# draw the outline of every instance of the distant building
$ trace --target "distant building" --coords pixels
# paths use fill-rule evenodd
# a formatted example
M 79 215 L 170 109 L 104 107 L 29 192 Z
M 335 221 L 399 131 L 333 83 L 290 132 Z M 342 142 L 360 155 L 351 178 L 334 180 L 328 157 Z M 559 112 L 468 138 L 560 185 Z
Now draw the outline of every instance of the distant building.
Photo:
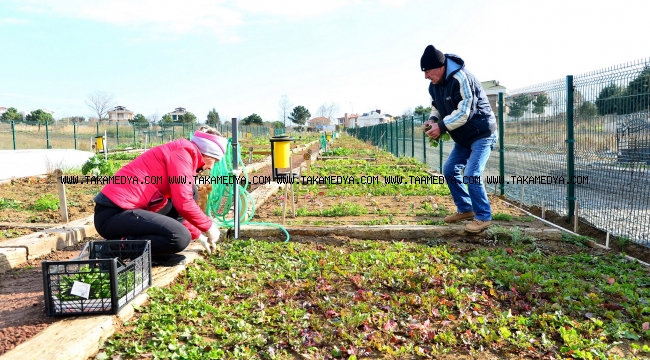
M 310 128 L 321 130 L 324 126 L 327 126 L 331 124 L 331 122 L 328 118 L 324 117 L 316 117 L 307 121 L 307 125 L 309 129 Z
M 357 126 L 357 121 L 359 117 L 359 114 L 353 114 L 347 115 L 349 114 L 345 112 L 344 117 L 337 118 L 338 122 L 339 120 L 339 125 L 340 125 L 346 128 L 353 128 Z
M 0 115 L 1 115 L 7 111 L 7 108 L 5 107 L 0 107 Z
M 495 115 L 495 117 L 498 116 L 498 96 L 499 92 L 504 92 L 503 99 L 505 105 L 506 98 L 508 94 L 507 88 L 499 83 L 499 81 L 495 80 L 488 80 L 490 81 L 480 82 L 485 92 L 490 103 L 492 109 Z M 506 114 L 506 107 L 504 104 L 504 114 Z
M 114 109 L 108 112 L 108 121 L 112 121 L 133 120 L 134 117 L 134 113 L 123 106 L 116 106 Z
M 392 121 L 392 117 L 388 114 L 381 114 L 381 110 L 377 109 L 372 111 L 369 113 L 363 113 L 357 120 L 357 127 L 363 127 L 372 126 L 380 124 L 387 123 Z
M 167 115 L 170 115 L 173 121 L 178 121 L 180 116 L 183 115 L 185 115 L 187 112 L 185 108 L 179 107 L 173 111 L 168 113 Z

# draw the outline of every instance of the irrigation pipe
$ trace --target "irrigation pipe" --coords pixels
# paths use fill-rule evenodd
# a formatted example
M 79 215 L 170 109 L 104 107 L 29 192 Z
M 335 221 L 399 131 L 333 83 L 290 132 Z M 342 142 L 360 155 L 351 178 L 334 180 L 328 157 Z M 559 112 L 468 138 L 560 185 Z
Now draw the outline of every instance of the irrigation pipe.
M 539 217 L 505 200 L 500 200 L 507 204 L 520 210 L 521 211 L 534 218 L 565 232 L 575 236 L 580 236 L 580 235 L 555 224 Z M 650 268 L 650 264 L 628 255 L 624 255 L 625 258 L 632 261 L 636 261 L 645 266 Z M 610 248 L 594 242 L 595 246 L 607 250 L 611 250 Z
M 229 179 L 229 181 L 217 181 L 217 183 L 212 185 L 212 189 L 208 196 L 206 208 L 206 213 L 217 226 L 228 228 L 234 228 L 235 219 L 227 217 L 234 204 L 233 198 L 235 191 L 235 186 L 238 187 L 239 199 L 238 203 L 240 222 L 241 225 L 250 224 L 255 224 L 278 228 L 284 232 L 286 236 L 285 242 L 289 242 L 290 236 L 286 229 L 282 226 L 274 223 L 262 222 L 251 222 L 255 212 L 255 203 L 251 195 L 246 190 L 248 183 L 248 175 L 240 154 L 238 154 L 238 161 L 241 166 L 239 170 L 233 172 L 231 139 L 228 139 L 228 143 L 226 153 L 222 159 L 214 165 L 209 176 L 222 177 L 219 179 Z M 240 179 L 239 174 L 243 174 L 244 185 L 240 185 Z

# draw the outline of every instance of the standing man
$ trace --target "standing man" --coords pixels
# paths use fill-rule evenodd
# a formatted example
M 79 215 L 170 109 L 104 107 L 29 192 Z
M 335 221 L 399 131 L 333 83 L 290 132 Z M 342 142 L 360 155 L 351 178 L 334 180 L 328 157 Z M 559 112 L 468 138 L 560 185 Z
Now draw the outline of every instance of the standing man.
M 487 194 L 480 179 L 497 138 L 497 127 L 495 117 L 481 84 L 465 67 L 464 61 L 456 55 L 442 53 L 430 44 L 421 58 L 421 69 L 431 83 L 428 89 L 432 99 L 431 117 L 422 126 L 431 125 L 431 129 L 425 133 L 434 140 L 447 131 L 455 143 L 454 147 L 444 165 L 443 172 L 451 194 L 457 208 L 457 213 L 444 218 L 445 222 L 450 223 L 473 219 L 464 229 L 469 233 L 479 233 L 491 224 L 492 213 Z

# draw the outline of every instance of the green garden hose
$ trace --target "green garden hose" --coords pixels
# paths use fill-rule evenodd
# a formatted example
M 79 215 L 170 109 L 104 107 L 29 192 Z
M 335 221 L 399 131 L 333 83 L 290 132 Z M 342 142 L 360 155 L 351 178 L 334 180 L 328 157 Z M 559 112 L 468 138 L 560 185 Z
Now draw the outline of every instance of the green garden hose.
M 255 203 L 251 195 L 245 190 L 248 185 L 248 176 L 240 154 L 239 152 L 238 156 L 239 168 L 242 169 L 242 177 L 243 185 L 238 181 L 217 181 L 212 185 L 212 189 L 208 196 L 206 209 L 206 213 L 213 221 L 218 226 L 228 228 L 234 228 L 234 218 L 226 218 L 234 203 L 234 186 L 238 186 L 239 200 L 238 204 L 240 217 L 240 225 L 251 224 L 255 224 L 279 228 L 285 233 L 286 237 L 285 243 L 289 241 L 290 237 L 286 229 L 280 225 L 274 223 L 260 222 L 251 222 L 255 212 Z M 219 179 L 233 179 L 232 152 L 231 139 L 229 139 L 225 156 L 218 162 L 216 162 L 211 171 L 209 176 Z

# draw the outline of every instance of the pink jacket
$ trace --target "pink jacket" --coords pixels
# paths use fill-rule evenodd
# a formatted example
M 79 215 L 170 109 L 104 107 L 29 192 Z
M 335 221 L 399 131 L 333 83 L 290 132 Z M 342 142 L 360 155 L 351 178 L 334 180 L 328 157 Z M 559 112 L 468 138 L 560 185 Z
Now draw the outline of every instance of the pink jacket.
M 180 215 L 186 220 L 183 224 L 192 233 L 192 239 L 197 239 L 201 232 L 205 232 L 211 227 L 212 221 L 200 208 L 193 199 L 192 186 L 197 169 L 204 165 L 203 158 L 196 145 L 185 139 L 180 139 L 166 144 L 154 147 L 144 153 L 118 171 L 115 176 L 125 176 L 129 179 L 137 178 L 137 184 L 108 184 L 104 186 L 101 192 L 118 206 L 125 210 L 138 209 L 144 209 L 155 212 L 165 206 L 167 199 L 171 198 L 173 205 Z M 185 180 L 184 184 L 176 182 L 172 184 L 168 183 L 170 178 Z

